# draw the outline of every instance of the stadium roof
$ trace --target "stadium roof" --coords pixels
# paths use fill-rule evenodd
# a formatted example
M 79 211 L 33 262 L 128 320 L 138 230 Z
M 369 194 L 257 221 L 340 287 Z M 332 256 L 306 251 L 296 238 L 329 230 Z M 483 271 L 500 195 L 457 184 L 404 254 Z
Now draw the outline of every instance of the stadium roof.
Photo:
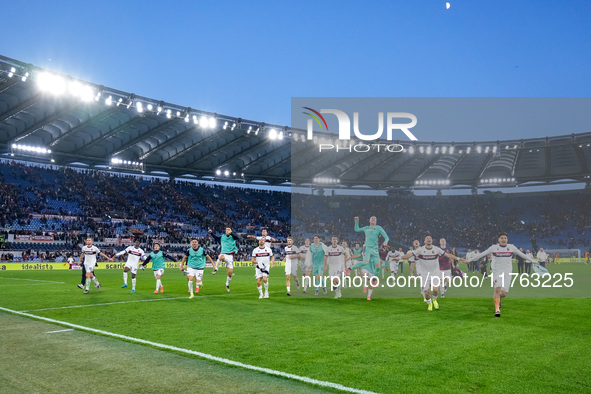
M 0 157 L 20 157 L 28 160 L 68 165 L 77 163 L 94 168 L 221 181 L 266 182 L 276 185 L 291 182 L 298 185 L 361 186 L 376 188 L 464 188 L 543 184 L 562 182 L 589 182 L 591 175 L 591 133 L 520 140 L 456 143 L 397 142 L 404 146 L 404 152 L 371 152 L 364 154 L 343 151 L 338 154 L 318 155 L 318 143 L 331 143 L 330 137 L 325 136 L 313 141 L 306 141 L 301 130 L 202 111 L 133 94 L 53 73 L 0 55 Z

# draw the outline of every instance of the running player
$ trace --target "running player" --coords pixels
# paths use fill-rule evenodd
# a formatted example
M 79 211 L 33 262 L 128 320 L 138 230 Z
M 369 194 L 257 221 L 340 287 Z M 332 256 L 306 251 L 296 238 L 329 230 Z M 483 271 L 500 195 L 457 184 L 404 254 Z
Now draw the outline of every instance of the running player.
M 143 263 L 141 269 L 145 269 L 145 268 L 150 261 L 152 261 L 152 268 L 156 282 L 156 288 L 153 294 L 158 294 L 158 291 L 163 294 L 163 286 L 161 280 L 163 274 L 166 267 L 165 264 L 165 257 L 174 260 L 173 257 L 163 252 L 159 243 L 154 243 L 154 250 L 151 252 Z
M 340 279 L 342 282 L 342 273 L 345 272 L 345 251 L 343 246 L 338 245 L 338 237 L 333 236 L 331 240 L 332 243 L 326 249 L 326 253 L 324 257 L 324 270 L 326 270 L 328 265 L 329 276 L 332 278 L 332 290 L 335 291 L 335 298 L 341 298 L 342 294 L 340 288 L 337 284 Z
M 309 280 L 307 281 L 303 278 L 306 277 L 310 278 L 312 271 L 312 260 L 311 256 L 309 252 L 309 248 L 311 244 L 310 238 L 306 238 L 304 245 L 300 246 L 299 249 L 300 260 L 302 267 L 302 279 L 304 288 L 303 289 L 303 293 L 305 294 L 308 286 Z
M 235 253 L 238 252 L 238 243 L 241 239 L 237 235 L 233 234 L 232 229 L 228 226 L 225 230 L 225 234 L 218 237 L 214 235 L 210 228 L 209 232 L 214 239 L 221 244 L 221 252 L 215 264 L 212 274 L 215 274 L 218 270 L 220 261 L 225 261 L 227 270 L 227 277 L 225 285 L 228 293 L 230 290 L 230 285 L 233 275 L 233 261 Z
M 204 248 L 198 244 L 198 240 L 196 238 L 192 238 L 190 245 L 185 254 L 179 266 L 180 270 L 182 271 L 186 269 L 187 273 L 188 285 L 191 299 L 194 298 L 193 284 L 193 280 L 195 277 L 196 285 L 195 293 L 199 293 L 199 287 L 202 283 L 203 274 L 206 266 L 206 258 L 213 265 L 215 264 Z
M 384 238 L 383 245 L 387 245 L 389 238 L 381 226 L 377 226 L 377 219 L 375 215 L 369 218 L 369 225 L 359 229 L 359 217 L 355 217 L 355 232 L 364 232 L 366 239 L 365 239 L 363 255 L 363 261 L 369 264 L 374 264 L 378 269 L 379 273 L 380 261 L 378 241 L 380 235 Z
M 139 259 L 145 254 L 144 250 L 140 248 L 140 241 L 136 239 L 133 246 L 129 246 L 121 252 L 116 253 L 115 257 L 121 256 L 127 253 L 127 261 L 124 267 L 123 278 L 124 284 L 120 287 L 124 288 L 128 287 L 127 281 L 128 277 L 128 272 L 131 271 L 132 275 L 132 288 L 131 293 L 135 293 L 136 283 L 136 277 L 138 269 Z
M 362 249 L 359 243 L 355 243 L 355 246 L 352 252 L 352 256 L 353 260 L 351 263 L 351 265 L 361 262 L 363 259 L 363 247 Z M 359 269 L 356 270 L 356 275 L 359 275 Z
M 265 298 L 269 298 L 268 283 L 268 278 L 270 269 L 274 264 L 275 259 L 271 250 L 270 247 L 265 246 L 265 239 L 261 237 L 259 240 L 259 246 L 254 249 L 252 253 L 252 261 L 255 265 L 255 276 L 257 280 L 257 288 L 259 292 L 259 299 Z M 261 283 L 261 279 L 264 284 L 265 290 L 263 295 L 263 289 Z
M 441 297 L 445 299 L 445 293 L 449 284 L 451 284 L 452 274 L 451 272 L 453 263 L 447 256 L 444 255 L 439 257 L 440 278 L 443 274 L 443 281 L 441 289 Z M 440 248 L 447 254 L 452 254 L 451 249 L 447 248 L 446 239 L 441 237 L 440 242 Z
M 292 274 L 295 281 L 299 289 L 299 283 L 297 275 L 297 265 L 299 256 L 297 247 L 293 245 L 293 241 L 292 237 L 287 237 L 287 245 L 285 248 L 285 272 L 286 280 L 287 296 L 291 296 L 290 291 L 290 281 Z M 295 268 L 295 275 L 294 272 L 294 266 Z
M 385 258 L 385 260 L 389 263 L 390 275 L 390 276 L 394 277 L 398 275 L 399 269 L 399 264 L 400 258 L 403 254 L 400 251 L 392 250 L 390 251 L 389 251 Z
M 100 293 L 101 289 L 101 283 L 99 283 L 93 272 L 96 262 L 97 255 L 100 255 L 106 259 L 112 262 L 114 260 L 101 252 L 97 247 L 93 245 L 93 239 L 89 237 L 85 240 L 86 244 L 82 248 L 82 252 L 79 261 L 80 265 L 84 260 L 84 269 L 86 273 L 85 289 L 84 294 L 88 294 L 89 292 L 90 282 L 93 281 L 95 286 Z
M 498 235 L 498 244 L 493 245 L 481 253 L 476 254 L 472 256 L 470 261 L 477 261 L 484 256 L 492 255 L 492 276 L 494 291 L 493 297 L 495 308 L 495 317 L 500 317 L 501 298 L 506 297 L 510 288 L 511 283 L 512 263 L 512 259 L 514 255 L 520 256 L 530 263 L 535 263 L 533 256 L 524 254 L 513 245 L 508 243 L 508 235 L 503 232 Z
M 320 242 L 320 238 L 318 235 L 314 235 L 314 242 L 309 248 L 309 253 L 311 257 L 312 267 L 312 273 L 314 278 L 318 280 L 316 288 L 315 295 L 319 295 L 319 289 L 318 285 L 322 282 L 322 275 L 324 272 L 324 258 L 327 252 L 326 244 Z M 322 283 L 323 286 L 323 292 L 326 296 L 327 292 L 326 287 L 326 283 Z
M 439 247 L 433 245 L 433 241 L 431 235 L 427 235 L 424 240 L 425 244 L 417 249 L 415 249 L 410 253 L 414 254 L 417 264 L 417 273 L 420 278 L 421 288 L 424 298 L 428 304 L 428 311 L 432 311 L 433 307 L 439 310 L 439 306 L 437 300 L 439 292 L 439 286 L 434 286 L 433 279 L 436 276 L 440 277 L 440 272 L 438 260 L 439 256 L 445 256 L 456 261 L 457 257 L 449 253 L 447 253 Z M 407 254 L 401 257 L 403 258 L 407 258 L 411 257 L 411 254 Z M 430 288 L 433 288 L 433 297 L 430 293 Z

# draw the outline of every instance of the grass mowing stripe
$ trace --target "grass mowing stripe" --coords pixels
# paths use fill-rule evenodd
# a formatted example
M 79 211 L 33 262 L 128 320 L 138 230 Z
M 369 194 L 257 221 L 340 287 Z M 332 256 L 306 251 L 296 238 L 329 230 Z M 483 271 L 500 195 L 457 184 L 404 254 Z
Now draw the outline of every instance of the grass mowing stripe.
M 293 374 L 243 363 L 204 353 L 140 339 L 110 332 L 79 325 L 44 317 L 0 307 L 0 310 L 14 314 L 65 326 L 84 331 L 103 335 L 145 345 L 186 354 L 194 355 L 202 358 L 220 363 L 281 377 L 299 381 L 317 386 L 326 387 L 346 392 L 365 394 L 377 394 L 370 391 L 357 389 L 331 382 L 323 381 Z
M 34 312 L 51 310 L 79 308 L 90 307 L 111 305 L 132 303 L 147 302 L 162 301 L 169 300 L 184 299 L 189 298 L 185 296 L 183 297 L 175 297 L 155 299 L 149 299 L 126 301 L 114 302 L 106 303 L 90 304 L 78 305 L 59 307 L 54 307 L 37 309 L 27 310 L 23 310 L 20 312 Z M 255 295 L 259 293 L 233 293 L 231 294 L 218 294 L 198 296 L 197 299 L 201 298 L 210 297 L 225 297 L 232 296 Z M 279 291 L 273 291 L 268 293 L 275 293 Z

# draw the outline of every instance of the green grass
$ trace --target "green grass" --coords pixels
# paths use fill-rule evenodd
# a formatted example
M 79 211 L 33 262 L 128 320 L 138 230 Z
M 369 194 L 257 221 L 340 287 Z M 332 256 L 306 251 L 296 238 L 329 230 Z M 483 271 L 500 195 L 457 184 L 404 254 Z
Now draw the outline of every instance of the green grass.
M 139 272 L 136 295 L 121 287 L 121 271 L 96 271 L 104 288 L 100 294 L 93 288 L 87 296 L 74 286 L 79 283 L 80 271 L 0 271 L 0 306 L 72 323 L 165 344 L 198 351 L 250 364 L 378 392 L 447 392 L 470 391 L 493 392 L 591 391 L 590 367 L 591 335 L 588 327 L 591 314 L 591 301 L 587 298 L 539 298 L 541 292 L 547 297 L 589 296 L 591 266 L 579 264 L 564 264 L 550 267 L 550 272 L 574 272 L 575 288 L 566 293 L 560 289 L 514 288 L 503 302 L 503 317 L 494 319 L 490 289 L 449 289 L 447 298 L 440 300 L 441 310 L 428 313 L 417 289 L 377 289 L 371 302 L 358 298 L 362 293 L 358 288 L 344 291 L 346 298 L 334 301 L 330 292 L 328 296 L 298 298 L 285 296 L 283 267 L 271 270 L 271 299 L 259 301 L 252 268 L 238 268 L 232 284 L 232 293 L 227 294 L 224 285 L 225 275 L 221 272 L 214 276 L 207 270 L 202 291 L 192 300 L 188 299 L 186 280 L 177 270 L 169 269 L 163 278 L 165 294 L 153 294 L 154 279 L 151 271 Z M 176 298 L 162 301 L 97 305 L 103 303 L 158 299 Z M 56 280 L 67 284 L 50 284 L 8 279 Z M 38 310 L 76 305 L 90 305 L 80 308 Z M 140 390 L 130 382 L 127 390 L 151 391 L 148 386 Z M 241 386 L 230 385 L 227 391 L 243 391 Z M 292 387 L 286 386 L 275 390 L 291 393 Z M 145 348 L 140 345 L 125 343 L 126 348 Z M 163 360 L 159 365 L 166 369 L 172 361 Z M 261 376 L 256 372 L 239 371 L 246 375 Z M 36 341 L 36 346 L 43 348 L 49 344 Z M 216 365 L 214 369 L 239 370 Z M 8 317 L 0 311 L 0 322 Z M 187 356 L 173 355 L 179 358 L 192 360 Z M 19 391 L 29 391 L 26 385 Z M 79 333 L 92 338 L 96 335 Z M 9 337 L 6 343 L 17 340 Z

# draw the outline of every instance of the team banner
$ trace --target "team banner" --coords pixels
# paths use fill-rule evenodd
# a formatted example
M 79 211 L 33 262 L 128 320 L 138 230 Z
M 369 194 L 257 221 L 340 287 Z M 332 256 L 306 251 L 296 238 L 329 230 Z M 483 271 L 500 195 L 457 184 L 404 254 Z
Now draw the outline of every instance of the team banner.
M 555 246 L 538 244 L 536 237 L 552 233 L 551 223 L 544 222 L 543 233 L 538 234 L 540 225 L 527 219 L 552 216 L 545 207 L 554 204 L 569 212 L 568 207 L 586 204 L 584 195 L 560 199 L 549 197 L 539 206 L 532 206 L 527 193 L 511 193 L 522 185 L 520 177 L 580 177 L 579 156 L 570 140 L 552 140 L 545 136 L 564 135 L 565 121 L 573 134 L 587 131 L 589 122 L 588 99 L 557 98 L 292 98 L 291 151 L 292 196 L 291 205 L 291 222 L 295 248 L 291 264 L 292 296 L 305 297 L 406 297 L 430 299 L 434 297 L 491 297 L 496 290 L 520 297 L 587 297 L 591 292 L 584 289 L 591 278 L 591 272 L 580 265 L 547 265 L 547 271 L 538 268 L 538 263 L 554 261 L 554 256 L 538 256 L 528 251 Z M 539 132 L 540 139 L 499 141 L 496 135 L 501 128 L 518 136 L 525 130 Z M 479 137 L 480 141 L 450 141 L 446 132 L 461 130 Z M 424 140 L 425 135 L 439 135 L 438 142 Z M 550 152 L 550 144 L 559 148 Z
M 16 234 L 14 240 L 17 241 L 25 241 L 46 242 L 51 242 L 55 241 L 53 236 L 48 236 L 28 235 L 20 235 Z

